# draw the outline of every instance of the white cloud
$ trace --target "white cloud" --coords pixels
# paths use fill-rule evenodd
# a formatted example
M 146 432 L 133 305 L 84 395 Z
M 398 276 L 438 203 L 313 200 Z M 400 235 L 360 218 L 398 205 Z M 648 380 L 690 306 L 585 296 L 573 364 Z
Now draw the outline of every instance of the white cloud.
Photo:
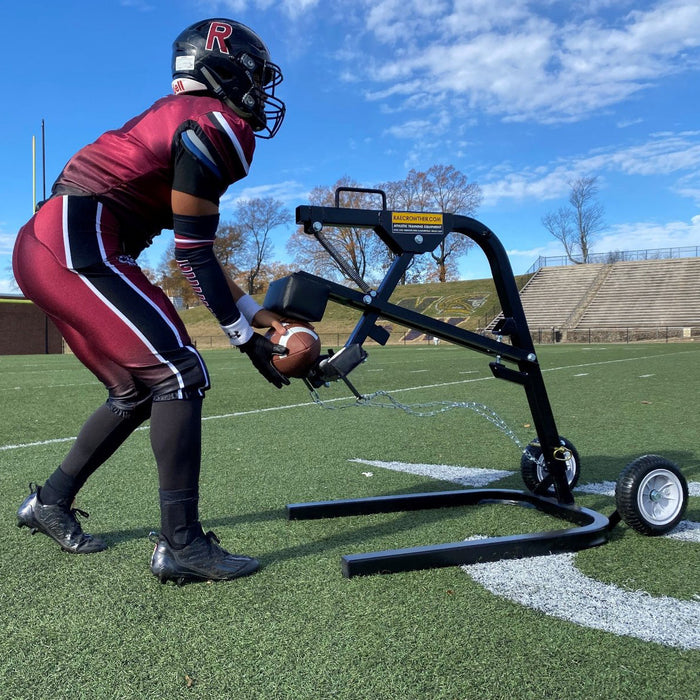
M 228 9 L 236 13 L 241 13 L 250 8 L 262 10 L 266 10 L 272 7 L 276 9 L 281 9 L 288 16 L 293 19 L 298 17 L 312 9 L 319 3 L 319 0 L 222 0 L 219 4 Z
M 8 233 L 0 233 L 0 255 L 6 254 L 10 254 L 15 243 L 15 236 Z
M 14 280 L 12 272 L 12 252 L 16 237 L 15 233 L 10 234 L 3 231 L 0 224 L 0 294 L 16 294 L 20 293 Z
M 385 131 L 386 134 L 403 139 L 416 139 L 421 138 L 430 127 L 432 123 L 428 120 L 411 120 L 400 124 L 396 124 Z
M 5 278 L 0 278 L 0 294 L 6 294 L 17 295 L 21 294 L 13 278 L 9 277 Z
M 568 196 L 570 181 L 584 175 L 619 174 L 638 176 L 668 175 L 677 174 L 679 178 L 674 190 L 678 194 L 700 201 L 700 131 L 676 133 L 667 132 L 654 135 L 646 142 L 621 148 L 601 148 L 592 153 L 557 161 L 537 167 L 530 167 L 517 170 L 503 166 L 493 170 L 480 185 L 484 198 L 484 206 L 493 206 L 501 200 L 531 200 L 544 201 Z
M 283 0 L 280 2 L 277 0 L 277 3 L 281 5 L 290 17 L 297 17 L 307 12 L 317 6 L 320 0 Z
M 537 14 L 536 5 L 525 0 L 474 0 L 451 3 L 449 11 L 444 2 L 425 3 L 420 0 L 387 0 L 369 3 L 365 29 L 378 41 L 388 46 L 389 54 L 356 64 L 356 71 L 366 64 L 368 81 L 375 86 L 367 90 L 369 100 L 408 99 L 417 93 L 429 94 L 435 101 L 462 99 L 465 105 L 510 120 L 530 119 L 542 123 L 574 121 L 622 101 L 671 74 L 697 68 L 700 39 L 700 4 L 695 0 L 668 0 L 651 9 L 622 14 L 618 3 L 605 9 L 602 3 L 588 4 L 588 16 L 581 18 L 578 4 L 571 4 L 568 16 L 557 24 L 544 14 Z M 605 10 L 599 15 L 591 14 L 598 9 Z
M 644 120 L 640 117 L 639 118 L 623 119 L 617 122 L 617 127 L 621 129 L 627 128 L 635 125 L 643 123 Z
M 696 184 L 693 186 L 689 186 L 681 184 L 674 190 L 680 195 L 693 200 L 696 205 L 700 208 L 700 172 L 695 176 Z
M 231 191 L 223 196 L 221 200 L 222 213 L 226 210 L 233 210 L 239 202 L 245 200 L 268 198 L 278 200 L 287 205 L 292 205 L 296 206 L 300 201 L 307 201 L 309 193 L 307 188 L 297 181 L 291 180 L 277 183 L 273 183 L 247 187 L 235 191 Z
M 563 248 L 557 241 L 551 241 L 543 245 L 533 247 L 529 249 L 511 249 L 507 250 L 508 257 L 514 261 L 518 259 L 523 260 L 530 263 L 536 260 L 540 257 L 558 257 L 566 255 Z
M 6 233 L 0 230 L 0 255 L 7 254 L 7 255 L 11 254 L 14 247 L 16 237 L 16 233 Z
M 534 169 L 527 169 L 502 175 L 497 181 L 480 183 L 483 197 L 483 206 L 487 207 L 496 205 L 500 200 L 514 200 L 523 201 L 527 200 L 544 201 L 559 198 L 567 195 L 570 188 L 568 183 L 575 176 L 570 168 L 565 165 L 559 165 L 548 171 L 542 168 Z
M 686 248 L 696 249 L 693 257 L 700 253 L 700 247 L 698 243 L 700 239 L 700 216 L 694 216 L 689 222 L 673 221 L 664 223 L 652 222 L 641 222 L 617 225 L 611 228 L 608 233 L 597 239 L 595 243 L 595 252 L 603 252 L 619 250 Z
M 631 175 L 645 175 L 668 174 L 700 167 L 700 132 L 694 131 L 676 134 L 668 132 L 653 135 L 648 142 L 609 152 L 592 155 L 582 160 L 581 165 L 587 169 L 596 170 L 601 168 L 614 170 Z

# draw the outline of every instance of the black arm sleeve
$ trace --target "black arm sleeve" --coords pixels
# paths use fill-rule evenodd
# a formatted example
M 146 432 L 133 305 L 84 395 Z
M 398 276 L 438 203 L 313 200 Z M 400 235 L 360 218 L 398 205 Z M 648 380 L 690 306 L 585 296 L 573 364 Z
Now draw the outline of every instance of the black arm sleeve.
M 218 221 L 218 215 L 206 216 L 192 216 L 174 215 L 175 241 L 175 258 L 183 274 L 197 295 L 222 325 L 228 325 L 236 321 L 240 315 L 227 282 L 225 275 L 213 251 L 213 242 Z

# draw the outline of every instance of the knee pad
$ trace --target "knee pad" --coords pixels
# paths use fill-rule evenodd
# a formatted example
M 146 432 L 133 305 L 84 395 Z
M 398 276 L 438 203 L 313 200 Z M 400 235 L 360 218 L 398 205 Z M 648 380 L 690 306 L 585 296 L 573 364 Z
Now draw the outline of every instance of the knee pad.
M 134 395 L 124 396 L 115 396 L 111 394 L 105 403 L 112 412 L 124 418 L 130 419 L 135 418 L 142 422 L 150 417 L 152 402 L 152 398 L 150 394 L 145 396 L 135 393 Z

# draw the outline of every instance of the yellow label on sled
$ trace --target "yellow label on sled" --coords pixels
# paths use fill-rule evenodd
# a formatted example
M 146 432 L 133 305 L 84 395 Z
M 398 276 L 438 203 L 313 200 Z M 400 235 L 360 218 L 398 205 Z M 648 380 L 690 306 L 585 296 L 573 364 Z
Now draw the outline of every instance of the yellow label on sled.
M 411 212 L 392 212 L 392 228 L 395 233 L 441 233 L 443 225 L 443 213 Z

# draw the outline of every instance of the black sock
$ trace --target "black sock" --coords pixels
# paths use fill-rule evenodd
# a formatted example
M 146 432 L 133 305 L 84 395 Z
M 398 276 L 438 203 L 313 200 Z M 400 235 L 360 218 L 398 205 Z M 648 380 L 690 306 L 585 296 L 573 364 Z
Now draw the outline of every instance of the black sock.
M 159 490 L 161 514 L 161 533 L 174 549 L 180 549 L 190 544 L 193 540 L 202 535 L 203 531 L 198 519 L 198 493 L 196 489 L 169 490 Z
M 59 466 L 40 489 L 40 502 L 44 505 L 55 505 L 61 503 L 70 506 L 78 490 L 75 478 L 67 474 Z
M 169 491 L 198 488 L 201 454 L 201 420 L 202 398 L 193 399 L 153 402 L 150 426 L 150 439 L 159 474 L 159 487 L 164 491 Z
M 201 418 L 202 398 L 181 400 L 157 401 L 153 403 L 151 416 L 150 431 L 151 444 L 158 468 L 161 512 L 161 533 L 174 548 L 178 549 L 186 546 L 203 533 L 198 518 L 198 488 L 201 454 Z

